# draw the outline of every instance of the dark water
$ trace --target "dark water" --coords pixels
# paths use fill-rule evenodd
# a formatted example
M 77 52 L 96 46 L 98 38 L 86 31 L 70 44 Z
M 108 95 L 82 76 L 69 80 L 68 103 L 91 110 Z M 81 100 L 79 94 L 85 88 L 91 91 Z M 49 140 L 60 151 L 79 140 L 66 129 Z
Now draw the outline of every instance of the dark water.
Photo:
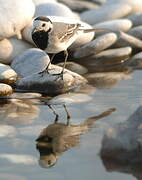
M 111 74 L 107 81 L 100 83 L 96 80 L 95 83 L 98 88 L 92 88 L 92 90 L 87 93 L 78 93 L 65 96 L 60 96 L 52 101 L 55 105 L 51 106 L 55 111 L 55 112 L 45 103 L 46 99 L 22 99 L 18 100 L 14 99 L 9 102 L 1 103 L 0 114 L 0 180 L 5 180 L 9 179 L 16 180 L 37 180 L 41 179 L 60 180 L 68 179 L 89 180 L 95 179 L 100 180 L 118 180 L 122 179 L 127 180 L 141 179 L 141 169 L 132 167 L 128 165 L 127 167 L 118 165 L 114 163 L 106 167 L 107 162 L 103 162 L 99 154 L 101 147 L 101 140 L 106 129 L 112 125 L 125 121 L 139 106 L 142 101 L 142 95 L 141 91 L 142 87 L 142 71 L 136 71 L 129 74 Z M 35 141 L 46 126 L 48 126 L 48 137 L 43 133 L 38 143 Z M 109 114 L 108 111 L 111 108 L 116 109 L 116 111 Z M 67 122 L 67 114 L 66 109 L 70 116 L 70 122 Z M 66 108 L 59 102 L 66 101 Z M 117 77 L 112 82 L 111 77 Z M 59 119 L 54 125 L 55 118 Z

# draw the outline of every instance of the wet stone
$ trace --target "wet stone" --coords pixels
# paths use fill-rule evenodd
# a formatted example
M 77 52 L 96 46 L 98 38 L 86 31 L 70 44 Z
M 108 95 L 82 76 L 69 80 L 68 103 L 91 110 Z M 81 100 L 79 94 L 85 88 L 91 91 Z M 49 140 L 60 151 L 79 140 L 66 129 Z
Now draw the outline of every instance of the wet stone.
M 16 84 L 16 90 L 25 91 L 29 91 L 42 93 L 50 95 L 55 95 L 66 92 L 70 90 L 85 84 L 87 83 L 87 80 L 81 76 L 76 73 L 70 71 L 65 69 L 63 76 L 63 80 L 60 74 L 63 68 L 55 65 L 51 65 L 49 70 L 49 73 L 45 72 L 41 74 L 41 73 L 30 75 L 32 76 L 29 76 L 17 81 Z
M 94 56 L 94 62 L 95 60 L 96 64 L 101 64 L 102 62 L 103 66 L 105 64 L 110 64 L 108 65 L 112 64 L 112 65 L 117 63 L 121 63 L 127 58 L 131 55 L 132 51 L 132 48 L 130 47 L 124 47 L 122 48 L 110 49 L 103 51 L 98 54 L 93 56 L 92 59 Z
M 93 25 L 97 23 L 99 23 L 105 21 L 121 18 L 127 15 L 131 12 L 131 8 L 128 4 L 124 3 L 114 3 L 107 5 L 105 4 L 101 6 L 101 7 L 94 10 L 84 11 L 86 12 L 81 13 L 80 17 L 82 18 L 80 19 L 88 23 Z
M 129 66 L 130 66 L 134 69 L 142 69 L 142 52 L 138 53 L 133 56 L 132 57 L 129 62 Z
M 142 40 L 142 25 L 140 26 L 138 26 L 133 28 L 128 31 L 128 34 L 133 36 L 141 40 Z
M 0 41 L 0 62 L 6 64 L 10 64 L 14 58 L 26 50 L 33 47 L 33 46 L 26 42 L 22 40 L 19 40 L 14 37 L 7 39 L 5 39 Z
M 133 36 L 130 35 L 123 32 L 120 32 L 119 35 L 119 39 L 118 40 L 114 45 L 114 47 L 121 47 L 130 46 L 134 49 L 132 50 L 142 50 L 142 41 L 138 39 Z
M 132 14 L 126 17 L 130 20 L 131 20 L 131 21 L 133 25 L 133 26 L 137 26 L 142 25 L 142 13 L 134 13 L 136 14 Z
M 18 76 L 23 77 L 31 75 L 35 73 L 38 73 L 44 70 L 47 66 L 50 61 L 49 56 L 43 51 L 37 48 L 32 48 L 28 50 L 16 57 L 13 61 L 11 65 L 12 68 L 17 72 Z
M 127 164 L 131 163 L 136 165 L 138 163 L 139 166 L 142 161 L 142 156 L 141 158 L 142 148 L 141 150 L 142 144 L 141 138 L 142 134 L 142 125 L 141 121 L 142 115 L 142 106 L 140 105 L 136 110 L 124 123 L 120 123 L 111 127 L 108 129 L 106 131 L 102 141 L 101 156 L 104 160 L 104 158 L 108 158 L 122 163 L 122 164 L 127 163 Z
M 75 51 L 74 56 L 75 58 L 79 58 L 86 57 L 91 55 L 96 54 L 109 47 L 116 42 L 117 38 L 117 35 L 114 33 L 108 33 L 99 37 L 87 44 L 83 46 L 77 50 Z
M 77 63 L 70 61 L 69 60 L 66 64 L 66 69 L 70 70 L 71 71 L 75 72 L 81 75 L 85 74 L 85 72 L 86 74 L 88 70 L 86 70 L 88 69 L 83 66 Z M 64 63 L 59 63 L 56 65 L 63 67 Z
M 17 74 L 10 66 L 6 65 L 0 63 L 0 82 L 4 83 L 8 83 L 9 84 L 15 82 L 17 79 Z
M 31 20 L 34 14 L 35 10 L 35 6 L 32 0 L 23 0 L 25 1 L 14 0 L 8 1 L 10 0 L 0 0 L 0 5 L 1 3 L 0 10 L 0 16 L 2 17 L 0 20 L 0 26 L 4 28 L 1 28 L 0 31 L 0 37 L 1 39 L 10 37 L 14 35 L 17 35 L 20 40 L 21 38 L 21 31 Z
M 4 97 L 9 95 L 12 94 L 13 91 L 11 86 L 3 83 L 0 83 L 0 97 Z

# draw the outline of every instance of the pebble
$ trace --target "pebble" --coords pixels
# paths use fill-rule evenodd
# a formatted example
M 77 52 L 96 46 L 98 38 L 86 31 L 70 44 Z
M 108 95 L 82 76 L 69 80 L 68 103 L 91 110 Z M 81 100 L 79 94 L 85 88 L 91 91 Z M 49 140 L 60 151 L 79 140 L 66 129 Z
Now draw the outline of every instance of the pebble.
M 18 75 L 18 76 L 23 77 L 25 77 L 31 75 L 35 73 L 38 73 L 44 70 L 47 66 L 50 61 L 50 59 L 48 55 L 43 51 L 37 48 L 32 48 L 30 49 L 29 49 L 18 56 L 14 59 L 11 65 L 11 67 L 15 70 Z
M 65 5 L 61 3 L 48 2 L 46 3 L 39 4 L 36 6 L 35 17 L 40 16 L 59 16 L 68 18 L 75 19 L 75 15 L 74 14 L 71 10 L 70 8 Z
M 109 49 L 101 52 L 96 55 L 92 56 L 94 57 L 94 61 L 96 61 L 93 63 L 99 64 L 106 65 L 110 64 L 108 65 L 112 64 L 112 65 L 116 63 L 121 63 L 125 60 L 124 59 L 128 58 L 131 54 L 132 52 L 132 48 L 130 47 L 123 47 L 121 48 Z
M 129 164 L 131 163 L 136 165 L 137 162 L 138 164 L 139 165 L 142 161 L 141 155 L 142 151 L 142 149 L 139 147 L 142 147 L 142 143 L 141 138 L 142 134 L 142 125 L 141 121 L 142 117 L 142 106 L 140 105 L 136 110 L 124 123 L 120 123 L 111 127 L 108 129 L 106 131 L 102 141 L 101 154 L 101 156 L 104 160 L 104 158 L 108 158 L 118 162 L 121 162 L 121 164 Z
M 141 40 L 142 40 L 142 24 L 141 26 L 137 26 L 133 28 L 128 31 L 128 34 L 133 36 Z
M 13 91 L 11 86 L 3 83 L 0 83 L 0 97 L 4 97 L 9 95 L 12 94 Z
M 11 37 L 13 38 L 5 39 L 0 41 L 0 63 L 9 64 L 11 63 L 14 58 L 26 50 L 33 47 L 33 46 L 26 42 L 22 40 L 16 39 L 15 37 Z
M 85 11 L 86 10 L 95 9 L 99 7 L 100 6 L 92 2 L 80 0 L 69 0 L 71 1 L 64 0 L 60 0 L 58 1 L 68 6 L 72 11 L 81 12 Z
M 108 33 L 99 37 L 87 44 L 83 46 L 79 49 L 74 52 L 74 56 L 75 58 L 79 58 L 86 57 L 91 55 L 96 54 L 109 47 L 116 42 L 117 38 L 117 35 L 114 33 Z
M 36 5 L 40 4 L 45 3 L 51 2 L 51 0 L 33 0 L 33 1 L 35 4 Z M 52 0 L 52 4 L 53 2 L 56 3 L 57 3 L 57 0 Z
M 102 21 L 107 21 L 115 19 L 121 18 L 129 14 L 130 13 L 132 8 L 127 4 L 125 3 L 116 3 L 118 4 L 112 3 L 114 4 L 105 5 L 105 4 L 101 6 L 101 7 L 94 10 L 84 11 L 81 15 L 80 14 L 81 20 L 93 25 L 97 23 L 104 22 Z
M 134 69 L 142 69 L 142 52 L 140 52 L 138 53 L 133 56 L 132 57 L 129 62 L 129 66 L 130 66 Z
M 88 69 L 83 66 L 77 63 L 70 61 L 69 60 L 66 64 L 66 69 L 67 69 L 71 71 L 75 72 L 81 75 L 86 74 L 88 70 L 86 70 Z M 63 67 L 64 63 L 59 63 L 56 65 Z
M 132 14 L 126 17 L 132 22 L 132 23 L 134 27 L 137 26 L 142 25 L 142 13 L 134 13 L 136 14 Z
M 113 3 L 117 4 L 118 3 L 122 3 L 120 2 L 128 4 L 132 9 L 132 12 L 130 13 L 138 13 L 142 12 L 142 1 L 140 0 L 108 0 L 106 4 L 108 5 Z
M 3 83 L 8 83 L 9 84 L 15 82 L 17 79 L 17 74 L 10 66 L 6 65 L 0 63 L 0 82 Z
M 92 73 L 88 74 L 85 76 L 89 83 L 99 89 L 109 89 L 115 87 L 120 80 L 126 80 L 130 78 L 130 76 L 131 78 L 130 73 L 122 72 L 107 72 L 103 73 L 99 72 L 100 73 Z
M 0 137 L 15 137 L 17 133 L 17 131 L 15 127 L 7 125 L 4 125 L 0 124 Z
M 93 28 L 104 28 L 108 29 L 107 28 L 113 31 L 120 31 L 127 32 L 132 26 L 132 22 L 130 20 L 126 19 L 116 19 L 118 20 L 113 20 L 107 21 L 100 23 L 94 25 Z M 101 35 L 110 31 L 108 30 L 104 31 L 102 31 L 96 32 L 96 36 Z
M 65 69 L 63 76 L 63 80 L 60 75 L 58 75 L 62 70 L 62 67 L 57 66 L 55 65 L 51 65 L 49 71 L 49 73 L 38 74 L 34 74 L 21 79 L 16 82 L 16 89 L 19 90 L 37 92 L 42 93 L 50 95 L 56 95 L 62 93 L 64 93 L 70 90 L 85 84 L 87 83 L 87 80 L 80 75 L 78 75 L 78 74 Z M 56 73 L 57 75 L 55 75 Z
M 0 20 L 0 26 L 3 28 L 0 28 L 0 37 L 1 39 L 10 37 L 14 35 L 17 35 L 18 38 L 21 39 L 21 31 L 31 20 L 34 14 L 35 10 L 35 6 L 32 0 L 26 0 L 22 1 L 16 0 L 0 0 L 0 5 L 1 3 L 0 10 L 0 16 L 2 17 Z
M 130 46 L 134 49 L 132 50 L 142 50 L 142 41 L 136 38 L 135 37 L 123 32 L 120 32 L 119 35 L 119 39 L 118 40 L 114 45 L 114 47 L 121 47 Z

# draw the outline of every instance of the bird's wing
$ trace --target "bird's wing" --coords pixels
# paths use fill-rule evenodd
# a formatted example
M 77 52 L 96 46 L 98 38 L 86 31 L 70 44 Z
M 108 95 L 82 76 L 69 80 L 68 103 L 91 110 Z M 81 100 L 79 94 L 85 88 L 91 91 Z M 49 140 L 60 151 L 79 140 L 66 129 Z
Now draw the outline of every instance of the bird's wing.
M 78 31 L 80 26 L 82 25 L 80 24 L 70 24 L 60 23 L 62 22 L 58 23 L 56 22 L 53 27 L 54 27 L 54 34 L 56 34 L 56 35 L 60 41 L 60 42 L 64 43 L 62 42 L 66 42 L 72 38 L 70 37 L 73 37 L 77 31 Z

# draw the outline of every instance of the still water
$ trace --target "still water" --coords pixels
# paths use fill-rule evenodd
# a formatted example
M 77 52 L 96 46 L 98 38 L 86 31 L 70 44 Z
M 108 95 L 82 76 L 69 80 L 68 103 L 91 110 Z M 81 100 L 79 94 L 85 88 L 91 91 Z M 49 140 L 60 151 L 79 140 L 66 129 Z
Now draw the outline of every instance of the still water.
M 142 95 L 141 91 L 142 87 L 142 71 L 136 71 L 126 76 L 117 76 L 117 81 L 113 82 L 108 81 L 105 88 L 97 82 L 98 88 L 92 88 L 84 92 L 62 96 L 55 98 L 51 102 L 55 104 L 50 107 L 46 103 L 48 98 L 42 99 L 26 99 L 24 98 L 19 100 L 13 99 L 9 102 L 2 103 L 0 106 L 0 173 L 0 180 L 46 180 L 63 180 L 67 179 L 90 180 L 94 179 L 99 180 L 128 180 L 141 179 L 141 169 L 134 168 L 130 166 L 126 167 L 122 167 L 114 164 L 106 168 L 99 154 L 101 147 L 101 140 L 106 129 L 115 124 L 126 121 L 131 114 L 142 104 Z M 44 134 L 43 129 L 48 127 L 49 131 L 48 132 L 53 138 L 47 138 Z M 42 143 L 35 141 L 40 136 L 45 138 Z M 117 109 L 113 112 L 107 113 L 111 109 Z M 65 108 L 63 105 L 60 101 L 65 101 Z M 68 123 L 67 116 L 67 115 L 71 117 Z M 54 124 L 55 119 L 59 121 Z M 54 149 L 57 153 L 52 153 Z M 51 143 L 53 139 L 54 138 L 54 143 Z M 116 76 L 116 74 L 112 74 L 112 76 Z M 45 143 L 47 139 L 49 143 Z

